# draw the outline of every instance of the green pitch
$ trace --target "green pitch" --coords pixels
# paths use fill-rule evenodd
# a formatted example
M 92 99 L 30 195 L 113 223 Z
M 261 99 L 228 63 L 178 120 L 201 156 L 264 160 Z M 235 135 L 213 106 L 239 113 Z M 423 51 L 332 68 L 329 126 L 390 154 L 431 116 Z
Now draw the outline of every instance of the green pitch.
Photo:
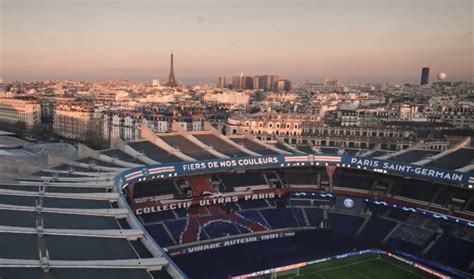
M 405 263 L 384 255 L 368 254 L 358 256 L 354 256 L 334 261 L 314 264 L 303 267 L 299 269 L 299 276 L 296 272 L 279 276 L 276 278 L 306 278 L 325 279 L 334 278 L 341 279 L 345 278 L 356 279 L 373 279 L 377 278 L 390 279 L 402 279 L 438 278 L 432 275 L 415 268 Z M 271 278 L 270 274 L 256 278 Z

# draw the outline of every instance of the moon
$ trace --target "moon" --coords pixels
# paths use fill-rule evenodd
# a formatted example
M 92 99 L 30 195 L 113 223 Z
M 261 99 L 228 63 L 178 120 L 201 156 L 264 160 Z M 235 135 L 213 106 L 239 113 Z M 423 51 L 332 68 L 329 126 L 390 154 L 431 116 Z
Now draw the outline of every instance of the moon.
M 440 73 L 439 73 L 437 77 L 439 81 L 440 80 L 445 80 L 446 78 L 446 73 L 442 72 Z

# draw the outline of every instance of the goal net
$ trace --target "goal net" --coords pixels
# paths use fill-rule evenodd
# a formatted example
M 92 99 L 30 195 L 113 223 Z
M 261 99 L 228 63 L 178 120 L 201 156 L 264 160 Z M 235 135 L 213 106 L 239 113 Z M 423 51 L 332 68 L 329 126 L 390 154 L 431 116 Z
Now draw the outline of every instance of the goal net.
M 294 268 L 283 270 L 276 270 L 272 271 L 271 276 L 272 279 L 280 277 L 286 275 L 294 275 L 290 277 L 295 277 L 299 276 L 300 267 L 296 267 Z

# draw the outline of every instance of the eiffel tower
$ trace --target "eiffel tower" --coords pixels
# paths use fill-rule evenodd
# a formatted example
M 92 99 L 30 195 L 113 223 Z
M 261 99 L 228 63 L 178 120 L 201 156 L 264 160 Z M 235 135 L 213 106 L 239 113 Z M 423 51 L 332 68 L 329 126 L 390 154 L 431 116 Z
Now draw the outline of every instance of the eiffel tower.
M 170 72 L 168 82 L 167 81 L 166 86 L 173 87 L 177 87 L 178 85 L 178 84 L 175 78 L 174 71 L 173 54 L 172 52 L 171 55 Z

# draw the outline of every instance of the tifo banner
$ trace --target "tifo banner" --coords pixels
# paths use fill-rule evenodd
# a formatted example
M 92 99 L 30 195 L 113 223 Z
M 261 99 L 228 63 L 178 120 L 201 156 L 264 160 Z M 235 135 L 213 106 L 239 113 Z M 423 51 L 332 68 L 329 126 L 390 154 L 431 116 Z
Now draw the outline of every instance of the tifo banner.
M 278 168 L 311 166 L 329 166 L 328 172 L 334 167 L 351 168 L 363 169 L 369 171 L 398 175 L 429 180 L 435 182 L 446 183 L 459 186 L 474 187 L 474 178 L 467 173 L 433 167 L 414 165 L 401 162 L 382 160 L 369 157 L 353 156 L 345 155 L 339 156 L 321 155 L 312 154 L 308 155 L 278 155 L 247 157 L 243 157 L 228 159 L 223 159 L 205 160 L 193 162 L 181 162 L 170 164 L 162 164 L 132 168 L 120 174 L 115 181 L 122 189 L 130 184 L 147 179 L 157 179 L 175 176 L 185 176 L 210 173 L 247 170 L 265 168 Z
M 239 167 L 258 166 L 265 166 L 274 164 L 278 164 L 280 158 L 277 156 L 266 156 L 262 157 L 254 157 L 235 159 L 231 159 L 211 160 L 199 162 L 187 163 L 181 165 L 183 171 L 198 171 L 218 169 L 227 168 Z
M 245 194 L 235 193 L 225 196 L 217 194 L 212 196 L 204 197 L 205 198 L 200 197 L 191 199 L 181 200 L 160 200 L 150 203 L 135 203 L 131 205 L 134 210 L 136 215 L 148 214 L 171 210 L 186 208 L 193 206 L 205 206 L 232 203 L 240 201 L 245 201 L 267 199 L 272 199 L 282 197 L 284 194 L 277 190 L 268 192 Z
M 273 233 L 256 235 L 245 237 L 223 240 L 215 242 L 211 242 L 192 246 L 184 248 L 167 248 L 170 256 L 176 256 L 193 253 L 199 252 L 232 246 L 242 244 L 268 240 L 292 237 L 295 235 L 295 232 L 275 232 Z

